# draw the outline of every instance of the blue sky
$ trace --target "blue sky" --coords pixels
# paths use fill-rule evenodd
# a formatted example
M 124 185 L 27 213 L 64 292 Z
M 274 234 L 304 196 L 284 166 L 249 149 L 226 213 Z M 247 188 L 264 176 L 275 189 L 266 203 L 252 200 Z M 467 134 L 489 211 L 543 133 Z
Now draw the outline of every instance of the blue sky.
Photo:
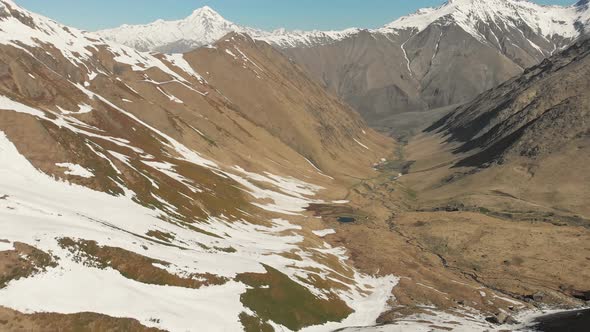
M 124 23 L 133 24 L 148 23 L 160 18 L 167 20 L 187 17 L 194 9 L 208 5 L 217 11 L 228 20 L 243 25 L 265 29 L 274 29 L 280 27 L 291 29 L 341 29 L 349 27 L 374 28 L 390 22 L 401 16 L 413 12 L 418 8 L 442 5 L 443 0 L 208 0 L 42 0 L 13 0 L 18 4 L 28 9 L 52 18 L 64 24 L 87 30 L 94 30 L 118 26 Z M 575 0 L 534 0 L 538 3 L 568 5 L 575 3 Z

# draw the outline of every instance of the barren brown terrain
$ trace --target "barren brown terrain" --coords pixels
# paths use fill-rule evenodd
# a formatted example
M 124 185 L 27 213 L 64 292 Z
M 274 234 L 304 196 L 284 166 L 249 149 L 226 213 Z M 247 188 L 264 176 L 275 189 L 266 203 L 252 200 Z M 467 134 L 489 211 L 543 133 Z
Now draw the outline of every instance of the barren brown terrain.
M 590 230 L 588 225 L 561 219 L 556 215 L 546 217 L 545 211 L 556 211 L 550 206 L 533 209 L 528 213 L 495 213 L 491 211 L 507 211 L 509 206 L 521 208 L 541 205 L 512 198 L 498 192 L 494 184 L 509 184 L 492 179 L 485 181 L 487 173 L 478 174 L 470 186 L 463 184 L 460 190 L 449 189 L 445 184 L 448 177 L 466 170 L 457 170 L 451 167 L 459 156 L 450 153 L 453 148 L 434 136 L 418 136 L 404 148 L 404 157 L 413 162 L 407 173 L 398 178 L 398 170 L 382 170 L 381 176 L 362 181 L 348 193 L 349 207 L 314 207 L 315 214 L 322 216 L 326 226 L 334 228 L 336 233 L 325 237 L 331 244 L 344 246 L 348 249 L 355 266 L 368 273 L 400 275 L 400 283 L 393 289 L 392 310 L 381 315 L 380 322 L 389 323 L 413 313 L 428 312 L 432 306 L 455 313 L 462 313 L 469 307 L 493 316 L 501 312 L 515 312 L 544 304 L 558 307 L 571 308 L 585 304 L 590 286 Z M 353 223 L 338 223 L 337 216 L 350 215 L 358 219 Z
M 201 323 L 204 330 L 295 331 L 310 327 L 336 330 L 420 320 L 435 331 L 455 327 L 504 328 L 501 324 L 516 324 L 520 314 L 542 308 L 569 309 L 590 305 L 590 172 L 589 96 L 590 41 L 581 41 L 463 106 L 434 109 L 416 116 L 389 111 L 389 102 L 400 103 L 394 95 L 380 103 L 375 128 L 369 128 L 361 116 L 309 76 L 304 69 L 270 44 L 233 32 L 213 44 L 181 54 L 140 53 L 29 12 L 6 0 L 0 0 L 0 35 L 10 42 L 0 43 L 0 160 L 0 206 L 0 331 L 186 331 Z M 408 60 L 396 65 L 427 78 L 436 56 L 454 61 L 451 68 L 470 69 L 460 59 L 469 55 L 470 62 L 491 51 L 478 47 L 457 58 L 454 47 L 439 55 L 439 45 L 420 56 L 422 43 L 408 43 L 411 62 L 403 45 L 393 53 Z M 418 110 L 459 103 L 521 71 L 519 67 L 485 74 L 500 75 L 475 87 L 472 81 L 456 82 L 469 91 L 438 92 L 439 75 L 424 96 L 435 95 L 430 102 L 414 95 Z M 371 89 L 360 89 L 361 99 L 345 98 L 355 81 L 344 74 L 339 94 L 353 104 L 379 103 Z M 31 35 L 18 42 L 3 35 L 15 26 Z M 416 85 L 415 78 L 402 77 L 394 83 Z M 445 40 L 435 24 L 426 33 Z M 375 81 L 388 85 L 377 64 Z M 359 43 L 373 43 L 370 33 L 366 36 Z M 353 77 L 366 70 L 351 70 Z

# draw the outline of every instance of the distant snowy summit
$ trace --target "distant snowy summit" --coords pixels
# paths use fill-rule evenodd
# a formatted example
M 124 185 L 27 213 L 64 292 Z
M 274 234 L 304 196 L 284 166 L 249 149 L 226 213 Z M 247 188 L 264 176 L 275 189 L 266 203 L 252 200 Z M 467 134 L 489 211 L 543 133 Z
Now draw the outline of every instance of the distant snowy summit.
M 481 41 L 489 39 L 489 30 L 498 32 L 512 29 L 537 34 L 548 39 L 573 39 L 586 31 L 590 21 L 589 0 L 582 0 L 573 6 L 544 6 L 523 0 L 449 0 L 440 7 L 420 9 L 415 13 L 401 18 L 381 28 L 368 31 L 374 34 L 397 34 L 411 29 L 414 33 L 422 31 L 432 24 L 445 25 L 455 24 Z M 265 41 L 280 48 L 310 47 L 329 44 L 355 35 L 364 30 L 353 28 L 337 31 L 290 31 L 283 29 L 268 31 L 242 26 L 227 20 L 210 7 L 206 6 L 194 11 L 191 15 L 184 19 L 173 21 L 158 20 L 152 23 L 143 25 L 126 25 L 116 28 L 97 32 L 103 37 L 135 48 L 141 51 L 156 51 L 168 53 L 182 52 L 212 43 L 231 32 L 247 33 L 254 39 Z
M 358 31 L 358 29 L 349 29 L 342 31 L 288 31 L 284 29 L 280 29 L 270 32 L 258 29 L 241 26 L 227 20 L 210 7 L 206 6 L 194 11 L 191 15 L 184 19 L 173 21 L 158 20 L 152 23 L 143 25 L 126 25 L 113 29 L 98 31 L 97 33 L 103 37 L 128 46 L 133 47 L 141 51 L 181 52 L 214 43 L 228 33 L 233 32 L 246 33 L 255 39 L 264 40 L 281 47 L 290 47 L 311 46 L 319 43 L 324 44 L 337 39 L 343 38 Z
M 487 26 L 493 25 L 502 30 L 512 27 L 522 30 L 529 29 L 532 33 L 536 33 L 548 38 L 556 36 L 567 38 L 572 38 L 577 36 L 587 28 L 590 17 L 590 12 L 588 8 L 588 0 L 583 0 L 573 6 L 543 6 L 524 0 L 450 0 L 438 8 L 430 8 L 422 9 L 413 14 L 401 18 L 385 26 L 381 31 L 411 29 L 423 30 L 429 25 L 435 23 L 442 25 L 454 23 L 459 25 L 465 30 L 479 39 L 486 38 L 481 30 L 482 22 Z

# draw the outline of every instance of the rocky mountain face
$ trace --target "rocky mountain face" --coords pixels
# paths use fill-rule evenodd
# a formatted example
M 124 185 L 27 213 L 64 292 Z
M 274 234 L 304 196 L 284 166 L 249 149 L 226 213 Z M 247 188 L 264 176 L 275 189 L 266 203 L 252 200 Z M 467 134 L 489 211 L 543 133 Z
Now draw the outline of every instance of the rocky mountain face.
M 395 113 L 427 110 L 462 103 L 520 73 L 526 68 L 538 63 L 548 56 L 565 47 L 587 29 L 588 6 L 583 2 L 571 7 L 540 6 L 527 1 L 485 0 L 467 0 L 463 1 L 451 1 L 438 8 L 423 9 L 412 15 L 401 18 L 381 29 L 361 32 L 353 36 L 331 44 L 305 48 L 292 48 L 284 51 L 307 68 L 311 74 L 360 112 L 371 125 L 388 128 L 387 120 Z
M 545 58 L 567 46 L 587 30 L 590 14 L 587 0 L 568 7 L 538 5 L 528 1 L 510 0 L 452 0 L 437 8 L 426 8 L 374 30 L 349 29 L 341 32 L 299 31 L 292 32 L 281 30 L 269 32 L 235 26 L 219 16 L 213 21 L 226 28 L 249 33 L 253 38 L 266 41 L 278 48 L 305 68 L 316 79 L 354 108 L 373 126 L 386 131 L 399 113 L 430 110 L 466 102 L 483 92 L 521 73 L 526 68 L 537 64 Z M 140 49 L 182 52 L 210 42 L 201 33 L 215 24 L 189 24 L 191 17 L 183 21 L 173 22 L 158 22 L 144 26 L 126 26 L 113 30 L 99 32 L 103 36 Z M 187 43 L 174 35 L 189 25 L 193 42 Z M 153 29 L 170 38 L 156 43 L 146 40 Z M 180 43 L 188 47 L 170 46 Z
M 587 89 L 590 84 L 590 40 L 584 39 L 576 43 L 565 51 L 545 60 L 538 65 L 528 69 L 521 75 L 479 96 L 472 102 L 458 108 L 431 126 L 428 130 L 441 131 L 449 135 L 450 140 L 464 143 L 458 150 L 464 152 L 477 151 L 477 154 L 462 161 L 463 164 L 479 167 L 507 162 L 515 158 L 525 157 L 533 160 L 542 159 L 559 152 L 574 141 L 586 141 L 589 137 L 590 98 Z
M 244 34 L 230 34 L 210 46 L 182 55 L 144 53 L 58 23 L 28 11 L 7 0 L 0 1 L 0 205 L 0 309 L 3 330 L 60 328 L 114 329 L 187 331 L 198 323 L 205 330 L 242 330 L 285 326 L 292 331 L 324 323 L 331 328 L 372 324 L 383 309 L 396 279 L 392 276 L 371 277 L 351 267 L 343 250 L 326 244 L 321 237 L 328 233 L 318 221 L 303 214 L 309 203 L 342 201 L 345 186 L 354 178 L 373 177 L 372 165 L 392 152 L 393 142 L 368 128 L 358 115 L 304 75 L 303 71 L 266 43 L 256 42 Z M 276 309 L 289 306 L 289 313 Z
M 590 263 L 587 258 L 590 236 L 590 176 L 587 166 L 590 162 L 590 101 L 588 92 L 590 72 L 590 41 L 581 39 L 570 47 L 527 69 L 520 75 L 482 94 L 470 102 L 454 110 L 423 133 L 412 138 L 399 152 L 397 161 L 383 166 L 399 168 L 405 174 L 396 180 L 402 190 L 407 190 L 416 212 L 397 214 L 391 217 L 389 225 L 396 233 L 423 250 L 436 254 L 447 272 L 459 270 L 486 287 L 528 302 L 541 301 L 565 303 L 571 300 L 578 301 L 577 306 L 584 306 L 588 298 Z M 491 321 L 503 321 L 510 310 L 487 318 Z M 368 259 L 373 255 L 366 252 L 364 257 Z M 520 329 L 514 325 L 509 330 Z M 389 204 L 384 200 L 379 204 Z
M 521 75 L 481 95 L 471 102 L 458 108 L 431 126 L 428 131 L 441 133 L 447 141 L 455 146 L 454 151 L 460 158 L 454 164 L 455 169 L 476 168 L 473 174 L 456 176 L 451 182 L 471 181 L 480 184 L 480 188 L 508 186 L 509 197 L 516 197 L 521 200 L 534 202 L 538 206 L 533 210 L 542 210 L 544 206 L 556 209 L 552 213 L 570 215 L 562 220 L 587 221 L 590 211 L 585 203 L 590 197 L 586 184 L 590 179 L 585 168 L 590 156 L 590 99 L 588 88 L 590 84 L 590 40 L 582 39 L 566 50 L 543 61 L 539 65 L 529 68 Z M 501 176 L 489 177 L 501 171 Z

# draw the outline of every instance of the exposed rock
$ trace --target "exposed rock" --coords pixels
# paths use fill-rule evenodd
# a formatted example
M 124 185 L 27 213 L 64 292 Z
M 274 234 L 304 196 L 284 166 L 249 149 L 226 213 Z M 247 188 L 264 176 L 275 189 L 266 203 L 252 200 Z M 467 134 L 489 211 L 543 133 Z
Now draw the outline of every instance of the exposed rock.
M 501 312 L 499 313 L 498 313 L 493 316 L 486 317 L 486 319 L 485 320 L 491 323 L 499 325 L 505 324 L 509 324 L 513 325 L 514 324 L 518 324 L 518 320 L 517 322 L 513 317 L 502 312 Z
M 559 151 L 563 146 L 575 140 L 582 140 L 588 137 L 590 114 L 587 110 L 590 106 L 590 98 L 587 93 L 587 88 L 590 84 L 590 40 L 586 39 L 577 43 L 562 53 L 555 56 L 528 70 L 524 74 L 481 95 L 474 101 L 459 108 L 433 125 L 427 130 L 444 132 L 451 135 L 450 139 L 463 143 L 458 152 L 479 151 L 460 162 L 458 166 L 488 166 L 494 163 L 503 164 L 514 158 L 521 157 L 537 159 Z

